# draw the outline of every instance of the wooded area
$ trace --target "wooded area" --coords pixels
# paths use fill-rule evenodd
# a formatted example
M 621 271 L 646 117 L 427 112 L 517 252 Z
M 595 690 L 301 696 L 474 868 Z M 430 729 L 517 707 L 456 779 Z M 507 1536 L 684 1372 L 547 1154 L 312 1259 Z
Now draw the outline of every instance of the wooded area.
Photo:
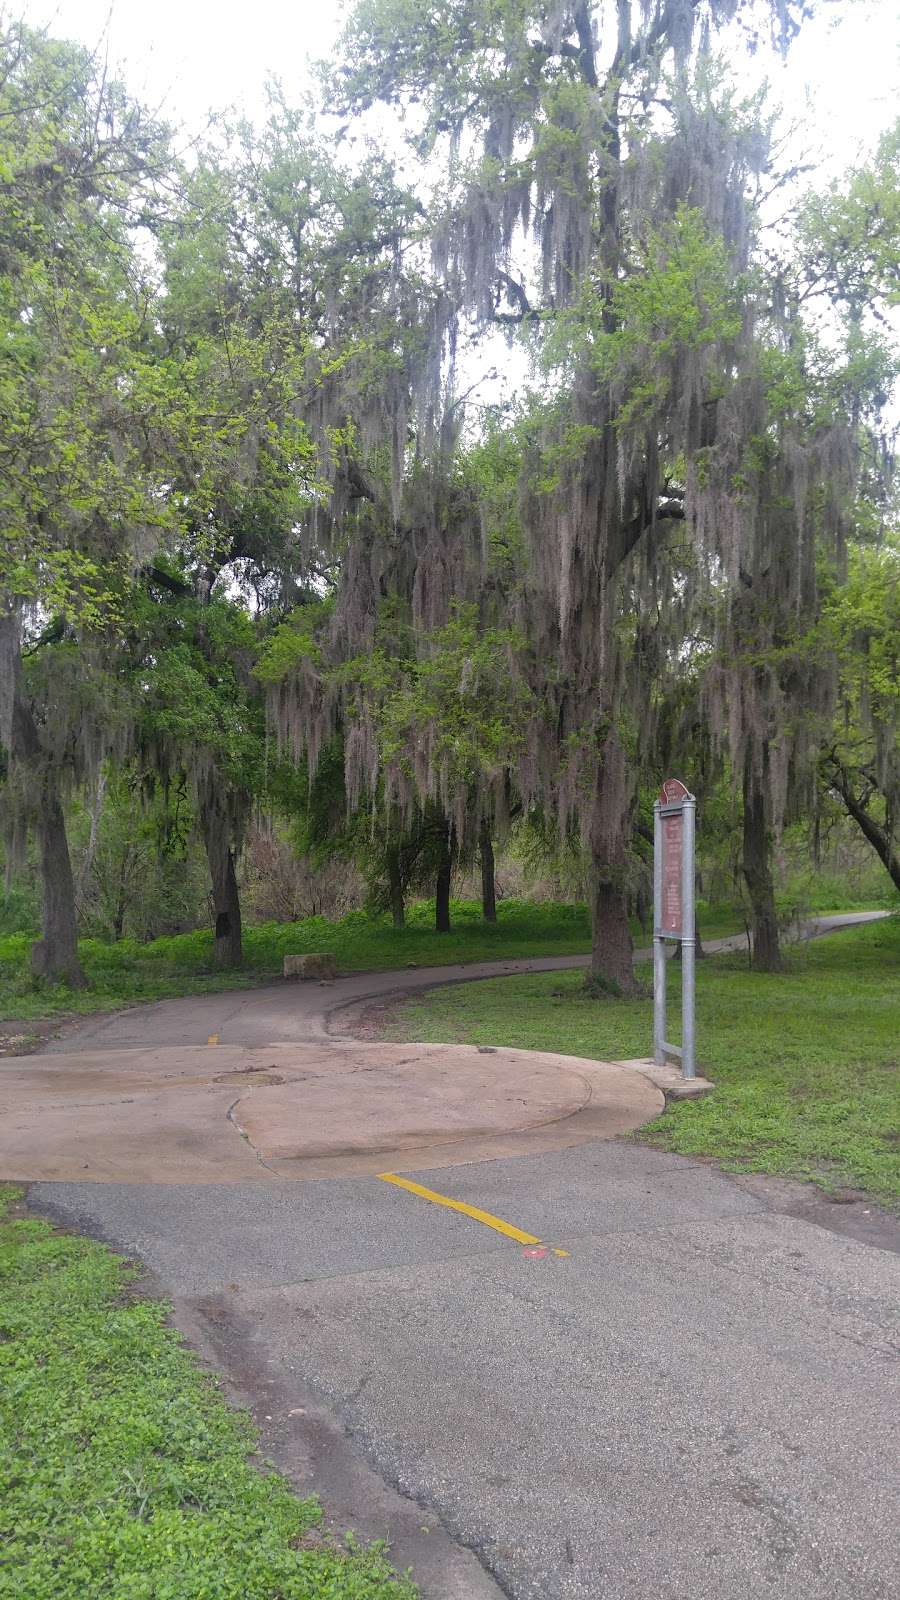
M 453 874 L 480 873 L 485 918 L 496 917 L 494 849 L 567 867 L 592 911 L 594 993 L 634 992 L 630 914 L 646 895 L 650 809 L 661 778 L 676 770 L 696 794 L 705 841 L 743 875 L 757 969 L 782 965 L 772 859 L 784 829 L 801 826 L 814 857 L 829 826 L 857 834 L 900 892 L 900 545 L 892 418 L 900 295 L 900 122 L 867 164 L 826 185 L 791 168 L 763 94 L 742 91 L 742 56 L 772 30 L 780 47 L 802 48 L 802 3 L 459 0 L 435 9 L 398 0 L 359 0 L 315 105 L 274 94 L 264 127 L 220 120 L 186 148 L 85 50 L 7 21 L 0 46 L 0 497 L 0 762 L 8 930 L 33 868 L 42 882 L 42 932 L 31 953 L 36 976 L 81 985 L 77 937 L 91 894 L 113 939 L 149 883 L 186 927 L 208 890 L 219 966 L 242 960 L 241 858 L 248 836 L 315 882 L 356 873 L 365 894 L 400 926 L 411 894 L 433 892 L 437 928 L 449 928 Z M 506 338 L 524 375 L 514 401 L 488 375 Z

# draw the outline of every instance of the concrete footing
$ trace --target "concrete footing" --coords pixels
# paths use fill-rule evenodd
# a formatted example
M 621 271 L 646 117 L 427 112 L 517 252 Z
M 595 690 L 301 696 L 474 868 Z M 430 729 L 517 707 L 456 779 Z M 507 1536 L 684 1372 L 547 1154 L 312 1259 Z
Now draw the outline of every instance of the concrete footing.
M 633 1058 L 610 1063 L 619 1068 L 633 1070 L 642 1074 L 664 1093 L 667 1099 L 678 1100 L 698 1098 L 711 1092 L 714 1088 L 714 1082 L 700 1076 L 685 1080 L 678 1068 L 668 1063 L 661 1065 L 656 1064 L 652 1058 Z

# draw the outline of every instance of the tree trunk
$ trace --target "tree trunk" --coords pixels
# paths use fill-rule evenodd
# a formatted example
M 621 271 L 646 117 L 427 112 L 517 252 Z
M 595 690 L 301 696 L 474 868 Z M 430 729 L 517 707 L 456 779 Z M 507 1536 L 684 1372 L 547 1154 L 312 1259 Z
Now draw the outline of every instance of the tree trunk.
M 743 787 L 743 851 L 742 868 L 751 903 L 752 941 L 751 967 L 756 971 L 777 972 L 783 970 L 771 867 L 772 841 L 767 812 L 766 783 L 768 760 L 767 746 L 763 745 L 761 766 L 756 765 L 749 750 L 745 757 Z
M 4 886 L 6 894 L 11 894 L 17 874 L 23 870 L 27 861 L 28 831 L 26 819 L 16 812 L 6 822 L 3 839 L 5 853 Z
M 889 875 L 896 889 L 900 892 L 900 857 L 894 849 L 890 833 L 871 816 L 855 795 L 848 778 L 842 769 L 836 769 L 831 778 L 831 785 L 838 791 L 850 816 L 856 823 L 863 835 L 875 851 Z
M 122 940 L 124 928 L 124 920 L 127 907 L 127 880 L 124 875 L 124 867 L 117 887 L 113 908 L 112 919 L 112 927 L 113 941 L 118 942 Z
M 230 830 L 226 809 L 214 799 L 210 803 L 201 805 L 200 817 L 211 877 L 215 921 L 214 934 L 214 960 L 217 967 L 236 967 L 242 963 L 242 942 L 241 913 Z
M 66 982 L 72 987 L 83 987 L 86 981 L 78 959 L 74 880 L 66 833 L 65 819 L 50 756 L 42 748 L 39 729 L 22 684 L 20 618 L 18 609 L 8 602 L 0 603 L 0 740 L 6 747 L 12 762 L 21 762 L 39 783 L 42 801 L 36 832 L 39 848 L 43 895 L 42 938 L 31 949 L 31 966 L 35 975 Z
M 90 827 L 89 838 L 79 872 L 79 899 L 83 905 L 86 890 L 96 856 L 100 820 L 104 803 L 107 784 L 106 770 L 102 767 L 99 773 L 90 811 Z
M 486 821 L 482 821 L 480 831 L 480 849 L 483 919 L 492 924 L 497 922 L 495 871 L 494 852 L 489 827 Z
M 452 849 L 449 830 L 443 840 L 441 857 L 439 863 L 436 881 L 435 904 L 435 925 L 438 932 L 451 932 L 450 907 L 450 895 L 452 868 Z
M 73 988 L 84 987 L 86 981 L 78 959 L 74 884 L 63 810 L 55 786 L 49 783 L 45 785 L 42 809 L 36 831 L 39 848 L 43 893 L 42 938 L 31 947 L 31 966 L 34 974 L 55 981 L 68 983 Z
M 394 846 L 389 846 L 386 853 L 386 862 L 389 890 L 389 900 L 394 929 L 402 929 L 405 925 L 405 906 L 403 885 L 400 864 L 399 849 Z
M 640 993 L 633 966 L 633 946 L 628 917 L 627 874 L 627 848 L 632 829 L 631 784 L 625 755 L 614 727 L 608 730 L 598 753 L 595 805 L 591 831 L 591 852 L 588 882 L 592 943 L 590 972 L 586 980 L 586 989 L 596 995 L 630 996 Z
M 589 874 L 589 888 L 592 942 L 590 971 L 586 986 L 592 993 L 628 996 L 639 993 L 639 986 L 635 978 L 633 962 L 633 945 L 628 918 L 628 905 L 623 880 L 623 863 L 616 865 L 595 854 L 592 859 Z

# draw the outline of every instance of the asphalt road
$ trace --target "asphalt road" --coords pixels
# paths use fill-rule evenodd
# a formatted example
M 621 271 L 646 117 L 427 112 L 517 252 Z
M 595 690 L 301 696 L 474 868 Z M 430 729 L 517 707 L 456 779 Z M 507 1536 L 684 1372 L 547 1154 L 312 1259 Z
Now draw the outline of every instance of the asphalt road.
M 804 1202 L 792 1186 L 733 1181 L 710 1166 L 614 1140 L 541 1154 L 405 1173 L 406 1188 L 371 1176 L 217 1184 L 56 1183 L 31 1186 L 30 1204 L 143 1258 L 156 1286 L 174 1297 L 177 1319 L 255 1410 L 266 1448 L 306 1490 L 317 1489 L 337 1523 L 392 1540 L 398 1564 L 412 1563 L 428 1600 L 737 1600 L 888 1600 L 900 1591 L 897 1539 L 900 1255 L 819 1224 L 854 1211 L 864 1235 L 868 1209 Z M 330 988 L 274 988 L 169 1002 L 91 1025 L 59 1042 L 59 1048 L 114 1050 L 130 1043 L 184 1044 L 217 1032 L 223 1045 L 323 1038 L 340 1007 L 395 988 L 397 974 L 346 979 Z M 403 974 L 404 988 L 436 982 L 434 971 Z M 421 1194 L 422 1189 L 488 1215 L 486 1221 Z M 499 969 L 574 965 L 569 960 L 499 965 Z

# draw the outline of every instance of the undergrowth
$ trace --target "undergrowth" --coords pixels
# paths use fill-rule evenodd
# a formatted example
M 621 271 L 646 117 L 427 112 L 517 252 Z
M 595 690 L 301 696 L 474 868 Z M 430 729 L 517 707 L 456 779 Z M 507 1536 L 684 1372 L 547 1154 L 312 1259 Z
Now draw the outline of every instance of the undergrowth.
M 213 966 L 213 937 L 209 930 L 160 938 L 152 942 L 82 940 L 78 949 L 89 986 L 82 991 L 32 978 L 29 969 L 30 936 L 19 934 L 0 940 L 0 1019 L 40 1017 L 62 1012 L 87 1012 L 141 1001 L 252 985 L 281 974 L 284 954 L 332 951 L 342 972 L 450 964 L 508 958 L 585 953 L 591 946 L 585 905 L 509 900 L 499 903 L 497 924 L 482 921 L 480 902 L 453 901 L 451 932 L 435 932 L 433 903 L 425 902 L 411 906 L 405 929 L 394 929 L 389 918 L 354 912 L 335 922 L 316 916 L 298 922 L 258 924 L 244 929 L 244 963 L 240 969 L 220 970 Z M 737 928 L 733 912 L 704 909 L 700 924 L 709 937 Z M 632 934 L 640 944 L 646 937 L 636 922 Z

